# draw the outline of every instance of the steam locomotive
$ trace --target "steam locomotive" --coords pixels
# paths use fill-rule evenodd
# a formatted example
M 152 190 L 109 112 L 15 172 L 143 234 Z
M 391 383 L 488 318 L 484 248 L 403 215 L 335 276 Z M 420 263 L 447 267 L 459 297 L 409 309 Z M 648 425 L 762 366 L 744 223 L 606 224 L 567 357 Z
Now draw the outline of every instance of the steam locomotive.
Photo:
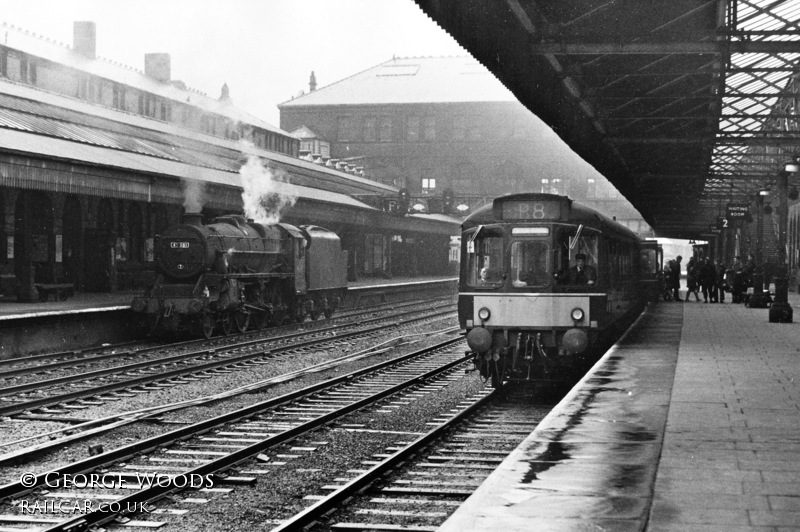
M 316 319 L 323 313 L 328 318 L 334 313 L 346 290 L 347 252 L 342 250 L 339 237 L 331 231 L 314 225 L 294 226 L 283 222 L 272 225 L 256 223 L 240 215 L 227 215 L 216 218 L 209 224 L 203 225 L 198 214 L 184 216 L 184 223 L 171 227 L 156 238 L 154 247 L 156 268 L 159 273 L 153 285 L 140 297 L 134 298 L 131 307 L 150 333 L 161 331 L 185 332 L 210 338 L 218 329 L 228 335 L 234 330 L 244 332 L 253 324 L 257 329 L 293 320 Z
M 621 224 L 564 196 L 532 193 L 504 196 L 477 210 L 463 221 L 458 311 L 460 324 L 467 332 L 467 339 L 477 370 L 497 388 L 510 380 L 537 381 L 556 381 L 570 378 L 588 368 L 642 309 L 647 300 L 652 300 L 658 271 L 659 250 L 656 242 L 643 241 Z M 578 275 L 580 260 L 591 266 L 592 275 Z

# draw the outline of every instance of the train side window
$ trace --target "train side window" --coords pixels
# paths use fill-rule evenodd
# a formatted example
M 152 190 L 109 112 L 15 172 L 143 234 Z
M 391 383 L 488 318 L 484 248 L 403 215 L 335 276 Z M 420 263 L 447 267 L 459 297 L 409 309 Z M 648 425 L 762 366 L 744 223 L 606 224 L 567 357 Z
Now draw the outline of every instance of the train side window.
M 487 287 L 502 286 L 505 276 L 505 268 L 503 254 L 503 231 L 497 228 L 491 229 L 482 226 L 478 232 L 466 237 L 471 244 L 467 250 L 467 261 L 466 280 L 468 285 L 478 287 Z

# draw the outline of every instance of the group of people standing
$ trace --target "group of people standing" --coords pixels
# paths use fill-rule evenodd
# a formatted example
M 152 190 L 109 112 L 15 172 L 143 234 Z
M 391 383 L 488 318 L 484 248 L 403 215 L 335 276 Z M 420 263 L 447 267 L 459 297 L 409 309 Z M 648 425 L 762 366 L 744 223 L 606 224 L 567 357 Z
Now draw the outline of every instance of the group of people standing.
M 699 293 L 702 291 L 704 303 L 724 303 L 726 283 L 725 279 L 726 269 L 725 265 L 718 261 L 712 261 L 708 258 L 698 258 L 692 257 L 687 264 L 687 287 L 686 302 L 690 301 L 690 297 L 693 293 L 696 301 L 700 301 Z M 681 264 L 682 258 L 679 254 L 675 260 L 669 261 L 666 273 L 669 285 L 672 290 L 674 301 L 683 301 L 680 296 L 680 290 Z
M 703 297 L 705 303 L 724 303 L 725 295 L 725 277 L 726 269 L 725 265 L 718 261 L 713 261 L 706 257 L 697 259 L 693 256 L 687 264 L 687 285 L 688 289 L 686 299 L 688 302 L 690 294 L 695 294 L 695 301 L 700 301 L 699 292 L 702 291 Z

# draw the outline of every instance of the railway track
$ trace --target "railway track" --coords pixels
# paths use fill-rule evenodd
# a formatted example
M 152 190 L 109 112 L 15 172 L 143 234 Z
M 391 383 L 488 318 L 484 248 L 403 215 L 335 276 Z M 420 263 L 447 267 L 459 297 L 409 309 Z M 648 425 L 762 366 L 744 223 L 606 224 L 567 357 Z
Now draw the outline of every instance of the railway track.
M 216 337 L 210 340 L 202 339 L 194 339 L 168 343 L 132 341 L 77 350 L 33 355 L 25 357 L 0 360 L 0 388 L 25 375 L 45 374 L 123 359 L 131 359 L 139 357 L 156 356 L 164 349 L 176 350 L 202 346 L 209 347 L 224 346 L 243 338 L 258 338 L 278 335 L 282 332 L 290 332 L 297 329 L 298 323 L 283 326 L 251 331 L 229 337 Z M 403 309 L 419 307 L 420 304 L 440 304 L 449 298 L 438 298 L 433 300 L 419 300 L 393 304 L 385 304 L 359 308 L 339 313 L 329 320 L 323 320 L 301 324 L 305 331 L 321 328 L 326 328 L 329 324 L 362 319 L 380 312 L 397 312 Z
M 15 529 L 29 525 L 50 530 L 80 530 L 115 522 L 125 522 L 127 515 L 138 513 L 144 520 L 125 523 L 141 526 L 157 526 L 159 517 L 182 512 L 166 497 L 187 490 L 186 484 L 193 484 L 201 498 L 232 490 L 221 485 L 253 484 L 257 477 L 248 476 L 242 465 L 279 445 L 341 420 L 348 415 L 396 395 L 424 389 L 426 393 L 434 393 L 437 387 L 462 377 L 465 360 L 462 340 L 457 338 L 376 365 L 185 427 L 45 472 L 28 476 L 0 487 L 0 501 L 4 501 L 0 523 L 14 524 Z M 43 508 L 58 509 L 53 512 L 29 513 L 33 499 Z M 64 508 L 78 509 L 77 514 L 59 515 Z M 88 480 L 88 486 L 81 486 L 81 480 Z M 238 467 L 238 474 L 230 473 Z
M 306 496 L 312 504 L 304 510 L 289 518 L 275 522 L 274 532 L 308 530 L 316 532 L 350 530 L 392 531 L 411 530 L 418 532 L 433 532 L 481 483 L 499 464 L 535 427 L 552 406 L 533 406 L 525 400 L 499 401 L 494 393 L 479 394 L 463 402 L 447 416 L 440 418 L 428 432 L 413 440 L 401 442 L 363 463 L 364 469 L 349 470 L 350 476 L 335 479 L 336 483 L 321 487 L 327 494 Z
M 245 369 L 300 350 L 326 345 L 330 346 L 353 338 L 379 335 L 386 330 L 385 321 L 392 320 L 395 326 L 453 313 L 449 305 L 445 311 L 437 307 L 431 312 L 416 310 L 363 320 L 353 325 L 330 326 L 277 337 L 251 339 L 220 348 L 205 348 L 180 354 L 81 373 L 9 386 L 0 389 L 0 416 L 27 415 L 60 415 L 135 394 L 177 385 L 197 379 L 210 378 L 215 372 Z M 54 394 L 46 395 L 45 390 L 57 388 Z

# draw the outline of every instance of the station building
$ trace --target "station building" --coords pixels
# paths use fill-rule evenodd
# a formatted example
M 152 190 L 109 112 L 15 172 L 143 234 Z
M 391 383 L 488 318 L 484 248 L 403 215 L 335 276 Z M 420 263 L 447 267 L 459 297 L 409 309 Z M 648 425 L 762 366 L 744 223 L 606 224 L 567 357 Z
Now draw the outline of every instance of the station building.
M 153 276 L 153 238 L 167 226 L 180 221 L 183 212 L 201 212 L 207 220 L 222 213 L 243 211 L 243 188 L 252 186 L 267 199 L 266 206 L 283 207 L 281 221 L 318 224 L 338 232 L 351 255 L 351 277 L 364 273 L 364 264 L 380 263 L 379 273 L 392 273 L 392 254 L 377 256 L 364 237 L 365 229 L 389 242 L 399 234 L 421 243 L 417 252 L 427 259 L 418 273 L 447 271 L 449 238 L 459 232 L 456 220 L 440 216 L 396 217 L 376 208 L 384 197 L 396 197 L 397 188 L 369 179 L 354 164 L 320 164 L 298 158 L 301 140 L 233 106 L 228 87 L 223 85 L 219 98 L 212 98 L 171 79 L 168 54 L 146 54 L 144 73 L 95 56 L 95 23 L 76 22 L 73 47 L 63 45 L 6 24 L 1 27 L 6 36 L 0 51 L 0 296 L 30 300 L 37 296 L 36 284 L 71 283 L 77 290 L 102 291 L 142 288 Z
M 301 139 L 301 156 L 314 160 L 329 158 L 355 162 L 377 181 L 410 191 L 411 206 L 417 205 L 429 212 L 440 211 L 444 190 L 452 190 L 455 205 L 464 214 L 502 194 L 524 192 L 544 192 L 567 195 L 617 219 L 642 236 L 653 236 L 652 230 L 624 197 L 602 176 L 568 150 L 552 131 L 527 109 L 487 70 L 473 58 L 456 56 L 395 58 L 318 89 L 315 73 L 310 74 L 309 92 L 279 105 L 281 127 Z

